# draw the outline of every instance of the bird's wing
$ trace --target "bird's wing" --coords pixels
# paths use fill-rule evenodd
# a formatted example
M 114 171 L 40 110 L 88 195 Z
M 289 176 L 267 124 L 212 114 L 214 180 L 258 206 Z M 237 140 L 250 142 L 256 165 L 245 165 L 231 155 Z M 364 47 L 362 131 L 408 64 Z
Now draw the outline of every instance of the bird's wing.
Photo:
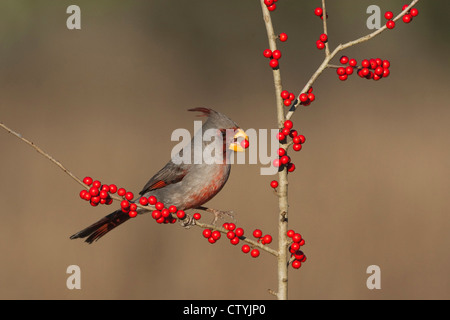
M 189 165 L 179 165 L 175 164 L 171 161 L 157 173 L 148 181 L 142 190 L 139 194 L 142 195 L 152 190 L 159 189 L 164 187 L 168 185 L 176 183 L 182 180 L 187 173 L 189 168 Z

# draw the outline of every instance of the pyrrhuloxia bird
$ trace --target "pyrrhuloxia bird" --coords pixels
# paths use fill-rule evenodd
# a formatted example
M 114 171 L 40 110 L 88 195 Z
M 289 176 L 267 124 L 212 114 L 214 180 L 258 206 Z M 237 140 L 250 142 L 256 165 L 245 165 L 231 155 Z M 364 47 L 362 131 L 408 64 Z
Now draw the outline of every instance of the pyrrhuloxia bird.
M 195 108 L 188 111 L 198 111 L 208 118 L 203 124 L 201 129 L 187 146 L 182 149 L 177 156 L 181 156 L 187 152 L 191 153 L 190 157 L 192 161 L 184 161 L 190 163 L 180 163 L 174 157 L 158 172 L 150 179 L 139 194 L 144 197 L 154 196 L 167 207 L 174 205 L 180 210 L 194 209 L 198 208 L 211 199 L 223 188 L 230 174 L 229 150 L 238 151 L 244 150 L 237 141 L 238 138 L 248 139 L 245 133 L 236 123 L 226 116 L 214 110 L 205 108 Z M 91 243 L 97 240 L 116 227 L 130 219 L 129 215 L 121 210 L 117 210 L 90 226 L 69 237 L 73 239 L 87 237 L 86 242 Z M 194 152 L 202 152 L 208 147 L 217 147 L 215 150 L 220 150 L 223 161 L 213 161 L 211 152 L 203 154 L 203 161 L 196 163 L 194 157 Z M 202 136 L 207 131 L 217 135 L 209 141 L 203 141 Z M 225 134 L 228 129 L 235 130 L 233 135 Z M 200 141 L 200 144 L 195 145 L 193 140 Z M 141 209 L 137 213 L 143 213 L 148 211 Z M 214 142 L 221 145 L 212 145 Z

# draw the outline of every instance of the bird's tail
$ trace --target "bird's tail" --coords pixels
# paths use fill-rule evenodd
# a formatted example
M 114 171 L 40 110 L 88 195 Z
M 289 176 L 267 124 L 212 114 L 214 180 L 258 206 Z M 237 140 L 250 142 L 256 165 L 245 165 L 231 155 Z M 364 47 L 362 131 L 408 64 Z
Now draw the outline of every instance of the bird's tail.
M 69 238 L 71 239 L 84 238 L 88 238 L 84 241 L 90 244 L 95 241 L 96 241 L 113 229 L 126 221 L 130 219 L 129 215 L 121 210 L 117 210 L 112 213 L 108 215 L 96 222 L 90 226 L 76 233 Z

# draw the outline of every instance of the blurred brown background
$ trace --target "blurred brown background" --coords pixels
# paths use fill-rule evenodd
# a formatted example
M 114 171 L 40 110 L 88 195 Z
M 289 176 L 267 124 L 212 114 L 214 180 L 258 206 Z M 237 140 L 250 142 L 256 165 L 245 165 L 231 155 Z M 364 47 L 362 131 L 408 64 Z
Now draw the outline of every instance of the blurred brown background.
M 167 162 L 174 144 L 169 137 L 175 128 L 193 129 L 194 114 L 186 112 L 188 108 L 209 106 L 225 113 L 245 128 L 271 128 L 276 127 L 272 73 L 261 51 L 268 46 L 259 1 L 162 1 L 54 1 L 10 0 L 0 2 L 0 121 L 29 138 L 82 178 L 88 174 L 104 182 L 118 184 L 136 192 Z M 329 69 L 314 85 L 317 101 L 296 113 L 292 120 L 307 140 L 302 151 L 292 155 L 298 170 L 290 176 L 290 226 L 302 234 L 308 244 L 303 248 L 309 259 L 299 271 L 290 270 L 290 299 L 450 299 L 449 225 L 450 181 L 449 35 L 446 16 L 450 8 L 448 1 L 420 1 L 419 15 L 409 26 L 399 21 L 396 28 L 345 53 L 357 59 L 380 57 L 391 61 L 391 77 L 375 82 L 353 76 L 346 82 L 339 81 L 334 71 Z M 211 246 L 197 229 L 185 230 L 177 225 L 157 225 L 148 214 L 124 224 L 91 246 L 68 237 L 111 211 L 111 207 L 92 208 L 78 197 L 79 185 L 24 143 L 1 130 L 0 196 L 1 200 L 0 247 L 0 299 L 272 299 L 266 289 L 276 289 L 276 261 L 264 252 L 256 261 L 224 241 Z M 321 31 L 321 21 L 312 13 L 319 1 L 280 0 L 273 17 L 275 31 L 289 34 L 288 42 L 279 45 L 284 54 L 281 63 L 284 89 L 299 92 L 324 57 L 314 46 Z M 277 203 L 268 185 L 272 177 L 259 175 L 259 165 L 234 165 L 228 185 L 209 205 L 218 208 L 235 210 L 238 223 L 249 232 L 256 227 L 276 236 Z M 405 1 L 338 1 L 329 1 L 329 35 L 331 47 L 368 33 L 366 8 L 372 3 L 397 13 Z M 66 9 L 71 3 L 81 6 L 82 30 L 73 31 L 66 29 Z M 81 266 L 81 290 L 66 289 L 66 267 L 72 264 Z M 381 267 L 381 290 L 366 289 L 366 268 L 373 263 Z

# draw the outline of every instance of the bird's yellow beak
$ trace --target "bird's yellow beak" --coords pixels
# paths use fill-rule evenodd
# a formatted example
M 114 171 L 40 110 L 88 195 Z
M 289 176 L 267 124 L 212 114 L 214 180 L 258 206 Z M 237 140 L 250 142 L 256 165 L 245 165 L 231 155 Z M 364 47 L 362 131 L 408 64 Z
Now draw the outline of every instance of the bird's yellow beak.
M 229 149 L 234 151 L 237 152 L 242 152 L 246 149 L 245 148 L 244 149 L 239 141 L 238 143 L 238 139 L 241 138 L 242 138 L 247 141 L 249 140 L 249 139 L 245 132 L 241 129 L 240 128 L 236 130 L 236 133 L 233 138 L 235 140 L 230 144 Z M 248 144 L 249 143 L 245 144 L 248 145 Z

